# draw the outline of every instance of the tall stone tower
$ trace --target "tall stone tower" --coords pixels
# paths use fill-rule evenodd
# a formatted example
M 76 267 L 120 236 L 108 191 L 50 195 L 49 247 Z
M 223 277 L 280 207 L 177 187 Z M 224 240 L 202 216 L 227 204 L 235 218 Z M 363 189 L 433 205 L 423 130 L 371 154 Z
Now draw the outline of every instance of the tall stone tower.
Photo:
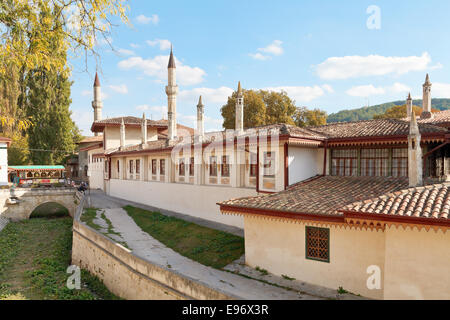
M 199 99 L 197 107 L 197 135 L 199 136 L 199 140 L 202 141 L 204 134 L 204 106 L 202 102 L 202 96 L 200 96 Z
M 237 133 L 241 133 L 243 132 L 244 118 L 244 100 L 243 93 L 241 87 L 240 81 L 239 80 L 238 85 L 235 113 L 235 129 Z
M 423 85 L 423 108 L 421 116 L 421 118 L 430 118 L 432 117 L 431 108 L 431 89 L 432 85 L 429 78 L 429 76 L 427 73 L 425 82 Z
M 168 137 L 169 141 L 174 140 L 177 135 L 176 114 L 176 99 L 178 91 L 178 87 L 176 84 L 176 70 L 175 61 L 172 48 L 171 49 L 170 56 L 168 66 L 168 84 L 165 89 L 168 99 Z
M 409 92 L 406 102 L 406 107 L 407 117 L 410 118 L 411 118 L 412 112 L 412 105 L 413 107 L 412 99 L 410 94 Z
M 420 144 L 421 139 L 421 135 L 419 129 L 414 111 L 412 111 L 410 122 L 409 134 L 408 139 L 408 165 L 409 187 L 415 187 L 423 185 L 422 158 L 422 150 Z
M 94 110 L 94 122 L 97 121 L 102 120 L 102 112 L 103 104 L 101 100 L 101 89 L 99 80 L 97 72 L 96 72 L 94 84 L 94 98 L 92 102 L 92 106 Z M 95 136 L 99 135 L 97 134 L 99 133 L 95 132 Z

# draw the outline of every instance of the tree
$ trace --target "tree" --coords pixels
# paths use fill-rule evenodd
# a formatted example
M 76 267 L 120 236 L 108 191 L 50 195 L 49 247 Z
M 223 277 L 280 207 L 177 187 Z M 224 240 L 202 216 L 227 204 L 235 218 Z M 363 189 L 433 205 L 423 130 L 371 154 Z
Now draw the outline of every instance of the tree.
M 261 94 L 259 92 L 252 90 L 243 90 L 244 100 L 244 128 L 257 127 L 266 124 L 266 106 L 263 99 Z M 224 120 L 223 125 L 224 129 L 235 129 L 235 113 L 236 99 L 237 93 L 233 91 L 233 94 L 229 97 L 226 105 L 222 106 L 221 111 L 222 116 Z
M 327 113 L 324 111 L 317 108 L 312 110 L 310 110 L 305 107 L 299 107 L 301 108 L 297 108 L 294 118 L 295 125 L 300 126 L 298 127 L 316 126 L 325 125 L 327 122 Z
M 244 128 L 258 127 L 258 126 L 282 123 L 294 125 L 295 123 L 295 117 L 297 110 L 294 100 L 289 97 L 286 92 L 278 92 L 262 90 L 243 90 L 244 98 Z M 221 109 L 223 120 L 223 127 L 226 129 L 235 129 L 235 114 L 236 92 L 232 92 L 234 93 L 229 97 L 227 103 Z
M 7 78 L 9 68 L 17 68 L 19 87 L 18 107 L 23 109 L 26 98 L 25 83 L 28 71 L 41 68 L 50 71 L 64 72 L 67 76 L 71 70 L 67 66 L 67 59 L 53 50 L 55 39 L 58 39 L 57 47 L 78 56 L 82 51 L 86 56 L 90 53 L 99 58 L 95 48 L 99 37 L 103 37 L 108 43 L 112 25 L 110 18 L 118 15 L 122 21 L 128 22 L 126 14 L 125 0 L 2 0 L 0 4 L 0 64 L 0 77 Z M 5 107 L 0 105 L 0 121 L 4 124 L 25 128 L 30 125 L 28 119 L 15 117 L 18 115 L 9 114 Z M 53 12 L 53 16 L 48 15 L 47 12 Z M 51 23 L 53 18 L 56 24 Z
M 386 110 L 384 114 L 378 115 L 376 115 L 372 118 L 377 119 L 400 119 L 405 118 L 407 117 L 407 113 L 406 104 L 403 105 L 395 106 L 394 106 Z M 416 115 L 416 116 L 420 116 L 422 112 L 422 108 L 418 106 L 413 105 L 413 110 Z M 433 109 L 430 111 L 435 112 L 439 112 L 439 110 Z

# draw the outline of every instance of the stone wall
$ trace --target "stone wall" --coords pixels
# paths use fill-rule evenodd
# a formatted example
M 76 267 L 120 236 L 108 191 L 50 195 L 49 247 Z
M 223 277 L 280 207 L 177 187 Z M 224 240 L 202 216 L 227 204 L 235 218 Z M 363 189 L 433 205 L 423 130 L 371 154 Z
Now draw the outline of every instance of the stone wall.
M 75 215 L 73 231 L 72 263 L 86 270 L 100 278 L 109 290 L 119 297 L 136 300 L 172 300 L 199 299 L 203 300 L 214 299 L 232 299 L 235 298 L 210 287 L 157 264 L 151 263 L 136 255 L 126 248 L 116 243 L 78 220 L 82 213 L 84 200 L 82 200 Z

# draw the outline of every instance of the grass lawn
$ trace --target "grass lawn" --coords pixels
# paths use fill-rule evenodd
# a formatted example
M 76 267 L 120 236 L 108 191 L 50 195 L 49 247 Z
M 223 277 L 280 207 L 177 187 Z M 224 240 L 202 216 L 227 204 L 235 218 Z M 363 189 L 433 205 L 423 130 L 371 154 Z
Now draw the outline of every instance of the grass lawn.
M 168 247 L 181 254 L 204 265 L 218 268 L 222 268 L 240 257 L 244 254 L 244 238 L 224 232 L 205 227 L 173 217 L 166 216 L 158 212 L 152 212 L 130 206 L 123 207 L 141 229 Z
M 91 275 L 82 269 L 80 290 L 71 290 L 66 287 L 66 281 L 69 276 L 66 272 L 71 260 L 72 236 L 72 219 L 68 217 L 60 217 L 56 218 L 37 218 L 15 223 L 11 222 L 0 233 L 0 299 L 55 299 L 59 300 L 84 299 L 118 299 L 110 293 L 97 277 Z

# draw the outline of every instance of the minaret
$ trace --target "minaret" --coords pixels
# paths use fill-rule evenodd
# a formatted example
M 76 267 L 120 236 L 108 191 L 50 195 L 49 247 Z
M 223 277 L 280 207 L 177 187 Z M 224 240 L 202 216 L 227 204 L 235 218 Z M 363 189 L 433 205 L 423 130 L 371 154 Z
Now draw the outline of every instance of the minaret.
M 146 144 L 147 142 L 147 120 L 144 112 L 141 124 L 141 135 L 142 133 L 141 142 L 142 144 Z
M 202 141 L 204 134 L 204 106 L 202 102 L 202 96 L 200 95 L 197 107 L 197 135 L 199 136 L 199 140 Z
M 423 108 L 421 116 L 421 118 L 430 118 L 432 117 L 431 108 L 431 89 L 432 85 L 429 78 L 429 76 L 427 73 L 425 82 L 423 85 Z
M 166 87 L 166 92 L 168 99 L 168 137 L 169 141 L 174 140 L 177 135 L 176 114 L 176 98 L 178 91 L 178 87 L 176 84 L 176 70 L 175 61 L 172 48 L 171 49 L 170 56 L 168 66 L 168 84 Z
M 120 147 L 121 149 L 125 147 L 125 126 L 123 118 L 122 119 L 122 120 L 120 128 Z
M 410 94 L 409 92 L 406 102 L 406 107 L 407 117 L 410 118 L 411 118 L 412 111 L 413 107 L 412 109 L 413 104 L 412 103 L 412 99 Z
M 101 89 L 99 80 L 97 72 L 96 72 L 94 84 L 94 98 L 92 102 L 92 106 L 94 110 L 94 122 L 97 121 L 102 120 L 102 112 L 103 104 L 101 100 Z M 95 136 L 98 136 L 98 132 L 94 132 Z
M 238 133 L 243 133 L 244 115 L 243 111 L 244 107 L 244 99 L 241 87 L 240 81 L 239 80 L 238 85 L 235 113 L 235 129 Z
M 420 145 L 421 137 L 416 118 L 414 110 L 411 115 L 409 132 L 408 141 L 408 165 L 409 187 L 415 187 L 423 185 L 422 158 L 422 150 Z

